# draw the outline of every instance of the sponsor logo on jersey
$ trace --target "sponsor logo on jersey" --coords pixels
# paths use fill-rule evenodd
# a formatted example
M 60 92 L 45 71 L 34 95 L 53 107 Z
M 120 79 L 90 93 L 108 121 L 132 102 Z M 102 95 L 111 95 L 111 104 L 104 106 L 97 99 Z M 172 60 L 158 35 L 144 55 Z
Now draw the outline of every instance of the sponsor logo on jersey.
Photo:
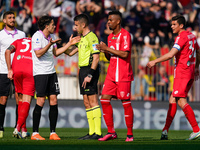
M 120 91 L 120 96 L 123 98 L 125 96 L 125 92 L 124 91 Z
M 113 36 L 111 39 L 116 39 L 118 38 Z
M 174 94 L 178 94 L 178 90 L 177 89 L 174 93 Z
M 92 45 L 94 51 L 98 50 L 96 47 L 97 43 Z
M 125 49 L 129 46 L 127 45 L 125 45 L 124 48 Z
M 22 59 L 28 59 L 32 60 L 32 57 L 28 56 L 26 56 L 22 55 Z
M 21 55 L 18 55 L 17 58 L 17 60 L 20 60 L 21 59 Z
M 38 38 L 37 37 L 36 42 L 37 44 L 40 43 Z
M 128 92 L 127 97 L 129 97 L 130 93 L 129 94 Z

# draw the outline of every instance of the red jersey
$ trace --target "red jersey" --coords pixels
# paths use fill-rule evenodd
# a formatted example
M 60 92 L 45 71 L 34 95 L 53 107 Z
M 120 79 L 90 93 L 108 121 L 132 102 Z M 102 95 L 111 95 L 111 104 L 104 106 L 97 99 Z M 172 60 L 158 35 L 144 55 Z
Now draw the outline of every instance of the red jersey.
M 15 40 L 11 45 L 15 46 L 15 51 L 13 52 L 15 52 L 13 60 L 12 65 L 13 74 L 15 74 L 15 72 L 19 72 L 19 71 L 28 73 L 33 74 L 33 68 L 32 57 L 31 48 L 32 50 L 31 43 L 31 38 L 24 38 L 16 40 Z
M 119 57 L 112 54 L 111 55 L 109 67 L 108 67 L 106 79 L 117 82 L 122 81 L 132 81 L 133 79 L 133 73 L 131 63 L 130 61 L 131 57 L 131 48 L 132 46 L 131 41 L 131 37 L 129 32 L 122 28 L 121 27 L 121 32 L 116 35 L 115 35 L 112 33 L 109 35 L 107 40 L 108 42 L 108 47 L 109 47 L 116 50 L 125 51 L 129 52 L 128 57 L 125 59 L 123 59 Z
M 176 37 L 175 42 L 173 48 L 179 49 L 177 50 L 179 51 L 175 56 L 175 65 L 174 74 L 174 78 L 183 78 L 194 79 L 195 64 L 196 50 L 200 49 L 196 39 L 195 35 L 188 31 L 183 31 Z

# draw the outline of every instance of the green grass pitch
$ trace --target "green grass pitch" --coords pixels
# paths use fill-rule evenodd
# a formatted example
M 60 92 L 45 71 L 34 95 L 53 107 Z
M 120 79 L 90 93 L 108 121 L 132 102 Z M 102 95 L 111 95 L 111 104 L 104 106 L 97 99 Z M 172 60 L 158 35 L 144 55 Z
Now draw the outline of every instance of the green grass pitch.
M 61 139 L 60 141 L 53 141 L 49 140 L 49 128 L 40 128 L 40 135 L 47 139 L 44 141 L 34 141 L 29 139 L 31 138 L 25 139 L 17 139 L 12 136 L 13 128 L 5 128 L 4 138 L 0 139 L 0 150 L 47 150 L 62 150 L 60 149 L 67 150 L 130 150 L 186 150 L 184 149 L 191 150 L 200 150 L 200 140 L 195 140 L 191 141 L 185 140 L 190 136 L 191 131 L 175 131 L 169 130 L 169 141 L 160 141 L 161 130 L 134 130 L 134 138 L 135 138 L 133 142 L 125 142 L 126 134 L 126 129 L 115 129 L 118 135 L 118 139 L 102 142 L 95 140 L 78 140 L 77 138 L 84 135 L 88 132 L 88 129 L 61 128 L 57 128 L 57 132 Z M 104 136 L 106 134 L 107 130 L 103 129 L 102 131 Z M 31 131 L 30 127 L 27 131 Z

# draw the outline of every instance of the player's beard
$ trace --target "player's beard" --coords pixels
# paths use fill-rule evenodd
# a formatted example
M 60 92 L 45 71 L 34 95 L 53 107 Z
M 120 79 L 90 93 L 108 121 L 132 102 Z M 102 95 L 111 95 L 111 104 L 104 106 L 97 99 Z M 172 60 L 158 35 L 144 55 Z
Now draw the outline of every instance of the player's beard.
M 12 29 L 14 29 L 15 25 L 15 22 L 14 25 L 7 24 L 5 25 Z
M 111 27 L 109 27 L 110 30 L 115 30 Z

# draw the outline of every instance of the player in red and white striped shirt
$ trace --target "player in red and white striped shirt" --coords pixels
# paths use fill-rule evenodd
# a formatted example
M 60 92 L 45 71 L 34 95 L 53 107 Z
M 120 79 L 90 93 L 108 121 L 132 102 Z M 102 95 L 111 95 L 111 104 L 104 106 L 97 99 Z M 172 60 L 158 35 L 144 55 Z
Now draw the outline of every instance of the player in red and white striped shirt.
M 117 135 L 114 128 L 113 117 L 113 110 L 110 102 L 113 97 L 115 97 L 121 100 L 124 108 L 125 119 L 127 127 L 127 137 L 126 141 L 133 141 L 133 135 L 132 131 L 133 123 L 133 111 L 130 100 L 130 96 L 131 82 L 133 79 L 133 74 L 130 60 L 131 56 L 131 38 L 130 33 L 121 27 L 121 23 L 122 19 L 121 13 L 118 11 L 113 11 L 109 13 L 108 20 L 108 24 L 109 28 L 114 31 L 108 36 L 108 47 L 105 43 L 101 42 L 97 47 L 100 51 L 105 52 L 105 56 L 110 60 L 110 63 L 107 71 L 107 75 L 103 87 L 101 101 L 103 112 L 104 119 L 106 123 L 108 129 L 108 133 L 104 137 L 99 139 L 99 141 L 105 141 L 117 138 Z

